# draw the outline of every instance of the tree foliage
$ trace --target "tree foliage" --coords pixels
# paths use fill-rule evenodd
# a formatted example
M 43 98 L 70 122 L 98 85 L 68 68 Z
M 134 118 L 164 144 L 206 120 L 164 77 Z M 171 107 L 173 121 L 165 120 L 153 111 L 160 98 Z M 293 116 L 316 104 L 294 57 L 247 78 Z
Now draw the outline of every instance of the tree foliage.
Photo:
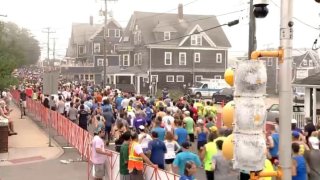
M 25 65 L 37 64 L 40 54 L 40 50 L 39 43 L 32 35 L 28 30 L 23 28 L 19 28 L 16 24 L 12 23 L 8 23 L 0 22 L 0 89 L 7 87 L 11 84 L 17 82 L 11 75 L 14 69 L 19 68 Z

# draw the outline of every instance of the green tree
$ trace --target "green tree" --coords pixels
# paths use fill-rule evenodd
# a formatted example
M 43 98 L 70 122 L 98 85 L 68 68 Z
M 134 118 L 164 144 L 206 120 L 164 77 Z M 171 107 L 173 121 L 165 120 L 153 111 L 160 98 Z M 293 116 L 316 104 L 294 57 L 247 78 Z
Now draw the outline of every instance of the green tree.
M 18 82 L 15 78 L 11 76 L 14 69 L 19 68 L 25 65 L 29 65 L 37 63 L 40 55 L 40 49 L 38 41 L 34 38 L 28 30 L 23 28 L 19 28 L 16 24 L 12 23 L 8 23 L 0 22 L 0 89 L 5 88 Z

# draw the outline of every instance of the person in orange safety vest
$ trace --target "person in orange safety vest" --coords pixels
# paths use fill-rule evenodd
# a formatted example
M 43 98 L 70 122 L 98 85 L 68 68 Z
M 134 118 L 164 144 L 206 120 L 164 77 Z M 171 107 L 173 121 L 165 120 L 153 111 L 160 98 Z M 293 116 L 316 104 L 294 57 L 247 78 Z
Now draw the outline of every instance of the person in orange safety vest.
M 148 157 L 144 154 L 141 146 L 138 142 L 138 135 L 139 134 L 136 133 L 132 134 L 132 140 L 129 146 L 129 151 L 128 168 L 130 175 L 130 180 L 140 180 L 144 179 L 143 176 L 143 161 L 144 161 L 148 164 L 154 168 L 158 168 L 158 166 L 152 163 Z

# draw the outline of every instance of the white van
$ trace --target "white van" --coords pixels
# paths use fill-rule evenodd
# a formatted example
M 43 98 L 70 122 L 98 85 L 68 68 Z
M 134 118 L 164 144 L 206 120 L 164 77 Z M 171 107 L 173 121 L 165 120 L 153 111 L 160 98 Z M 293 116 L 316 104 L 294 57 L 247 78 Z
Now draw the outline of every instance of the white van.
M 222 79 L 205 79 L 202 81 L 194 83 L 196 84 L 192 87 L 188 88 L 188 94 L 193 97 L 199 98 L 204 97 L 209 97 L 211 98 L 214 93 L 220 91 L 221 89 L 229 87 L 226 82 Z

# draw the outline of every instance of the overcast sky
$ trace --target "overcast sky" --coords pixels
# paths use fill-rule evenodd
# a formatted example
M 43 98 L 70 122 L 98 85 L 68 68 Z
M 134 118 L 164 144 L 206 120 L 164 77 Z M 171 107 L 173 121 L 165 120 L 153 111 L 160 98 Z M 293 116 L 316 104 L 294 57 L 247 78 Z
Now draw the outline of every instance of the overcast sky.
M 42 33 L 44 27 L 50 27 L 57 32 L 51 36 L 56 38 L 56 48 L 58 57 L 64 57 L 71 31 L 71 26 L 72 22 L 89 22 L 89 16 L 93 14 L 96 24 L 102 19 L 98 15 L 99 10 L 105 6 L 103 0 L 0 0 L 0 15 L 6 14 L 8 17 L 0 17 L 0 20 L 8 21 L 12 21 L 23 27 L 30 29 L 34 36 L 39 40 L 42 47 L 43 55 L 46 54 L 46 34 Z M 185 14 L 194 14 L 217 15 L 233 12 L 240 11 L 240 12 L 218 17 L 221 24 L 238 18 L 242 19 L 240 24 L 232 27 L 225 27 L 224 29 L 233 47 L 229 50 L 233 52 L 243 51 L 247 51 L 248 43 L 248 19 L 246 18 L 248 11 L 248 4 L 249 0 L 119 0 L 116 2 L 108 2 L 108 11 L 112 10 L 114 17 L 124 28 L 133 12 L 133 11 L 164 12 L 177 13 L 176 9 L 179 3 L 185 4 L 184 11 Z M 320 5 L 313 0 L 294 0 L 294 16 L 305 23 L 303 24 L 294 19 L 294 48 L 311 48 L 313 42 L 319 35 L 320 31 L 315 29 L 319 27 L 320 23 Z M 257 20 L 257 34 L 258 48 L 273 47 L 279 47 L 279 41 L 280 8 L 275 5 L 281 5 L 281 0 L 271 0 L 269 7 L 269 14 L 266 18 Z M 310 25 L 311 27 L 304 24 Z

